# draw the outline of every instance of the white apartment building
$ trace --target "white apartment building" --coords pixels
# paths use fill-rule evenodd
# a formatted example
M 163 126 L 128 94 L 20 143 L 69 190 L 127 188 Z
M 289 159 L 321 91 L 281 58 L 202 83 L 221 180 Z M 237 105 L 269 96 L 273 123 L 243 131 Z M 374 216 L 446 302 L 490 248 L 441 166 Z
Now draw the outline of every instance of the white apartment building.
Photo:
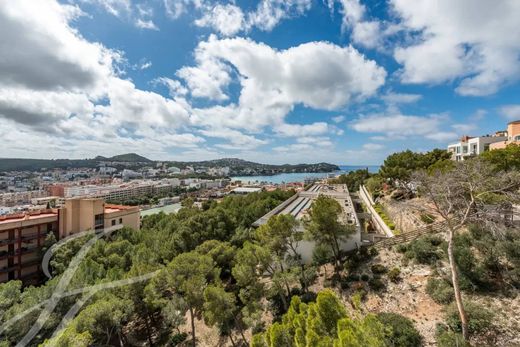
M 35 190 L 33 191 L 28 191 L 8 193 L 0 194 L 0 206 L 10 207 L 22 204 L 30 203 L 31 199 L 44 197 L 49 196 L 47 192 L 43 190 Z
M 503 133 L 497 133 L 494 135 L 488 135 L 479 137 L 475 137 L 463 136 L 459 142 L 452 144 L 448 145 L 448 152 L 452 153 L 452 160 L 461 161 L 465 159 L 466 157 L 478 155 L 490 149 L 490 145 L 494 143 L 501 142 L 507 140 L 507 136 L 503 136 Z
M 168 193 L 181 184 L 179 179 L 172 179 L 157 181 L 136 181 L 125 184 L 115 185 L 96 185 L 74 186 L 64 187 L 64 195 L 66 198 L 79 197 L 101 197 L 110 200 L 122 200 L 147 195 L 162 193 Z

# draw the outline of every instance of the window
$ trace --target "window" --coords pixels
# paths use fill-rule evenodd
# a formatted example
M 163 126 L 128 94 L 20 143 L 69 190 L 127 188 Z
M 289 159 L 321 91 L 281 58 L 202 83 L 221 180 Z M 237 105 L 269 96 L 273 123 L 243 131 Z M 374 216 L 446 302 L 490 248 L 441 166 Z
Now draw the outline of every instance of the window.
M 111 221 L 111 225 L 114 226 L 116 225 L 116 220 L 115 219 Z
M 514 141 L 520 141 L 520 135 L 518 135 L 514 137 Z
M 104 227 L 104 214 L 97 214 L 99 215 L 95 215 L 94 226 L 94 227 L 96 230 L 103 229 Z
M 122 224 L 123 223 L 123 219 L 121 217 L 119 220 L 119 224 Z

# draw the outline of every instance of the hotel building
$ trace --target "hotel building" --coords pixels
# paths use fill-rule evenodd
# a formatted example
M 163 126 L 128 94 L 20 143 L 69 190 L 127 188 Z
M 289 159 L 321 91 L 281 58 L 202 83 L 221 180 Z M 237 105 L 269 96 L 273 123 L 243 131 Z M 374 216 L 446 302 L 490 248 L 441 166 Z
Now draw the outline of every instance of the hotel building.
M 17 279 L 29 283 L 37 282 L 40 276 L 40 265 L 44 240 L 52 232 L 57 241 L 76 233 L 89 230 L 100 231 L 106 228 L 122 225 L 138 230 L 140 226 L 140 211 L 138 207 L 123 206 L 106 204 L 102 199 L 68 199 L 63 207 L 55 209 L 49 209 L 0 217 L 0 283 Z

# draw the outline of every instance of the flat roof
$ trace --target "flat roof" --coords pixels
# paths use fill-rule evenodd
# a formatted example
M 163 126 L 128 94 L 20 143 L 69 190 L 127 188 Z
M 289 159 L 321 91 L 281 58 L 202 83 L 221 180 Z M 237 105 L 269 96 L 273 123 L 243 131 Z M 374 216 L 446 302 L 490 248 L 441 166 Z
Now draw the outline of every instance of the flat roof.
M 289 214 L 295 217 L 295 219 L 300 220 L 304 218 L 308 213 L 314 199 L 321 195 L 332 197 L 338 201 L 343 209 L 343 220 L 348 223 L 359 224 L 357 218 L 348 189 L 345 185 L 313 184 L 310 188 L 305 191 L 302 191 L 292 196 L 281 204 L 253 223 L 254 226 L 259 226 L 267 223 L 270 217 L 280 214 Z
M 258 192 L 262 190 L 262 188 L 256 187 L 238 187 L 236 188 L 235 188 L 231 191 L 234 192 L 249 193 Z
M 47 210 L 31 212 L 24 213 L 20 213 L 2 216 L 0 216 L 0 224 L 6 224 L 15 222 L 30 221 L 47 218 L 52 217 L 57 217 L 58 215 L 57 211 Z

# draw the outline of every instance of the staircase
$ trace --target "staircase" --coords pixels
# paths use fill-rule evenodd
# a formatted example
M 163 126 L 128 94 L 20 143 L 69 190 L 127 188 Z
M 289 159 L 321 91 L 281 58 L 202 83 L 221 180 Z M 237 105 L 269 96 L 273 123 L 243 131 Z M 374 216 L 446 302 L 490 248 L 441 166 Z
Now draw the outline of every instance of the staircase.
M 393 237 L 383 239 L 373 244 L 372 247 L 379 249 L 390 247 L 394 245 L 411 241 L 417 238 L 422 235 L 428 234 L 432 234 L 444 231 L 445 230 L 446 222 L 442 221 L 443 222 L 438 222 L 422 227 L 415 229 L 411 231 L 402 233 Z

